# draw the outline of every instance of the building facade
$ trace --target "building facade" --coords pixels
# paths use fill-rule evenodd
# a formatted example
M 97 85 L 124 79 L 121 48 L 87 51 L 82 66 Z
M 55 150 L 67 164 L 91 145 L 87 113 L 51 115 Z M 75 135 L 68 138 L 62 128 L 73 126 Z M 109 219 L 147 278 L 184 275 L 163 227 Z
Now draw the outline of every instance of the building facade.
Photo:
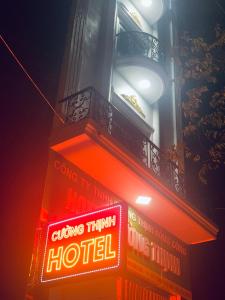
M 171 0 L 78 0 L 72 2 L 68 31 L 59 87 L 58 100 L 56 107 L 63 119 L 63 124 L 55 118 L 50 139 L 49 161 L 40 217 L 37 228 L 27 291 L 27 299 L 55 299 L 59 300 L 84 299 L 167 299 L 171 300 L 192 299 L 190 277 L 189 245 L 216 239 L 217 228 L 185 199 L 184 175 L 180 170 L 179 166 L 165 157 L 164 150 L 182 140 L 179 84 L 176 80 L 177 71 L 173 55 L 176 44 L 176 2 Z

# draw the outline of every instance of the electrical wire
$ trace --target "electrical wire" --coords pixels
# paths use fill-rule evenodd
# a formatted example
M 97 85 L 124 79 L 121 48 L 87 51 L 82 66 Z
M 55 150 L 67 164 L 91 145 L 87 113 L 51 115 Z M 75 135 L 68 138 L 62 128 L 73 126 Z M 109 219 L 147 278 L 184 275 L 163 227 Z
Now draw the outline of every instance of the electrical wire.
M 64 124 L 64 120 L 63 119 L 57 112 L 51 104 L 50 102 L 45 95 L 38 86 L 29 74 L 28 72 L 20 61 L 17 57 L 13 50 L 10 47 L 1 34 L 0 33 L 0 38 L 2 42 L 5 46 L 6 48 L 9 52 L 15 61 L 19 66 L 25 74 L 34 87 L 42 98 L 47 104 L 53 112 L 55 115 L 59 120 L 61 122 Z
M 217 2 L 216 0 L 216 4 L 223 14 L 225 15 L 225 11 L 223 7 L 218 0 Z

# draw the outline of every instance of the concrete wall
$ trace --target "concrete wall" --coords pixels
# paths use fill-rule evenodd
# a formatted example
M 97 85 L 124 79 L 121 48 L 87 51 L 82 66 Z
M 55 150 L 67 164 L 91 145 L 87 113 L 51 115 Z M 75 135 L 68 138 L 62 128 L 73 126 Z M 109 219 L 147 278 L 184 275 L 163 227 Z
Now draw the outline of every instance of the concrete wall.
M 174 22 L 174 17 L 173 6 L 171 6 L 172 1 L 168 0 L 167 2 L 167 7 L 165 12 L 159 23 L 159 34 L 160 42 L 164 51 L 165 55 L 163 64 L 167 74 L 168 79 L 168 83 L 166 92 L 164 96 L 160 99 L 159 103 L 160 137 L 160 148 L 166 149 L 181 140 L 182 133 L 181 124 L 181 108 L 179 88 L 176 81 L 176 65 L 175 60 L 172 54 L 176 52 L 177 46 Z
M 114 34 L 115 12 L 116 1 L 94 0 L 90 0 L 89 4 L 85 29 L 82 52 L 82 58 L 81 71 L 79 80 L 78 91 L 88 86 L 94 86 L 107 100 L 109 97 L 110 85 L 114 43 Z

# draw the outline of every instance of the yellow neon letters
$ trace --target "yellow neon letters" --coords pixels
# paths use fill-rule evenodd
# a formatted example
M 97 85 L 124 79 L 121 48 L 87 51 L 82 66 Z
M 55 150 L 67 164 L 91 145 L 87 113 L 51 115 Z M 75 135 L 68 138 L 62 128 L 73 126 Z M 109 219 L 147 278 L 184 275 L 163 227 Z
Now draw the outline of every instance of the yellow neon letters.
M 62 245 L 61 247 L 58 247 L 58 250 L 56 255 L 54 255 L 54 248 L 49 249 L 49 252 L 47 266 L 47 272 L 52 272 L 53 266 L 54 263 L 55 265 L 55 270 L 60 270 L 61 268 L 61 258 L 63 249 Z
M 104 255 L 105 241 L 105 236 L 99 236 L 101 237 L 97 237 L 96 240 L 94 247 L 93 260 L 94 262 L 101 261 L 104 259 Z
M 80 257 L 80 248 L 77 243 L 73 243 L 69 245 L 68 245 L 64 251 L 62 258 L 63 258 L 63 264 L 66 268 L 70 268 L 74 267 L 77 263 Z
M 112 242 L 112 236 L 113 235 L 109 234 L 105 236 L 106 240 L 106 244 L 105 242 L 106 247 L 105 248 L 105 259 L 112 259 L 116 257 L 116 252 L 111 250 L 112 246 L 111 248 Z
M 86 240 L 81 242 L 81 246 L 83 249 L 83 264 L 87 264 L 89 263 L 90 251 L 90 246 L 94 244 L 94 239 L 88 239 L 90 240 Z
M 95 238 L 84 240 L 79 243 L 72 243 L 66 246 L 61 246 L 57 248 L 50 248 L 48 252 L 47 267 L 47 272 L 49 273 L 55 271 L 59 271 L 63 269 L 67 269 L 75 267 L 82 265 L 86 265 L 90 263 L 96 263 L 101 261 L 108 260 L 116 258 L 117 253 L 113 248 L 112 238 L 112 234 L 106 234 L 108 235 L 99 236 Z

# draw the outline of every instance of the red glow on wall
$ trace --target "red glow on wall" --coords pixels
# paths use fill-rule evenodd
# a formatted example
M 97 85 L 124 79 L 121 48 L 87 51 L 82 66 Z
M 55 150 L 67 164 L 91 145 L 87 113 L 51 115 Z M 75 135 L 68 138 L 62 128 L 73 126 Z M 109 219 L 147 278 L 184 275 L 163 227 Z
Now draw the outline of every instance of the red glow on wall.
M 76 217 L 49 224 L 47 230 L 42 268 L 41 277 L 41 282 L 45 282 L 83 275 L 117 268 L 120 266 L 121 250 L 121 226 L 122 206 L 118 204 L 117 205 L 81 215 Z

